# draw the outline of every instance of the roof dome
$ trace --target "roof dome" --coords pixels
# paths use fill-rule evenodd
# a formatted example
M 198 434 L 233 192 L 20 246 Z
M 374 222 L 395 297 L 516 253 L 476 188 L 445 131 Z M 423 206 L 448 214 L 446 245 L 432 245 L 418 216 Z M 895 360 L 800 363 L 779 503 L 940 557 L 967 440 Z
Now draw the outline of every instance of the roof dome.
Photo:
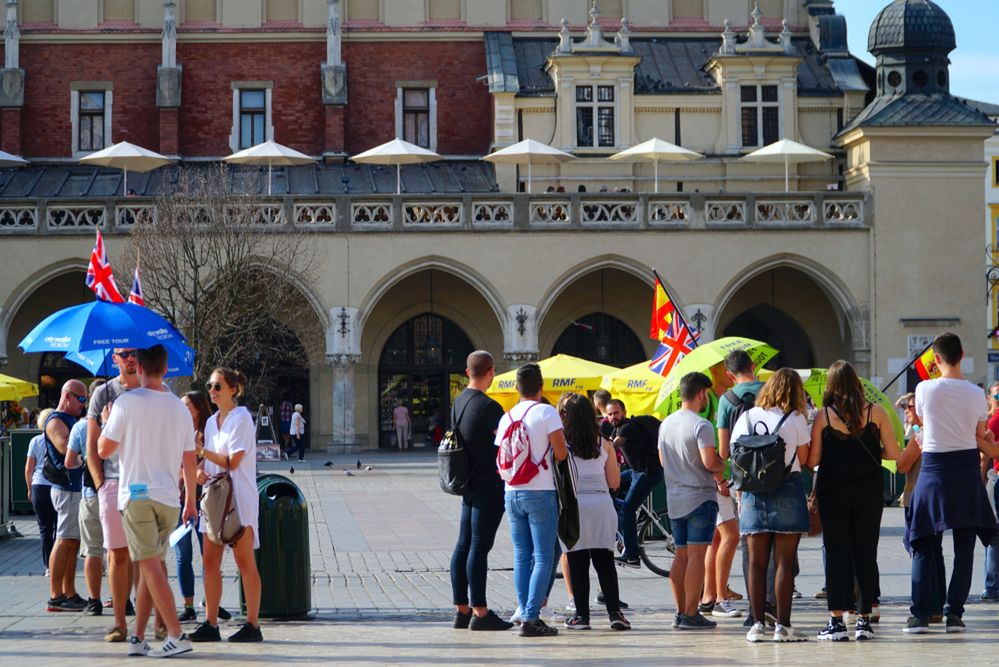
M 881 11 L 872 24 L 869 32 L 868 49 L 872 54 L 877 55 L 882 51 L 899 50 L 911 51 L 930 50 L 950 52 L 956 48 L 956 40 L 953 25 L 948 15 L 936 4 L 930 0 L 896 0 Z

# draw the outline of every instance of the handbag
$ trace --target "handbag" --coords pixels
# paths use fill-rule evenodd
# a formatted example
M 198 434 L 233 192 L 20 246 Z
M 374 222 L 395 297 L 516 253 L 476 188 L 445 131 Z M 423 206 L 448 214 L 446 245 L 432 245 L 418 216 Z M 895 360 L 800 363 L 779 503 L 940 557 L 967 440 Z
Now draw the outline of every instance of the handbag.
M 553 475 L 556 487 L 558 506 L 558 520 L 557 533 L 564 545 L 566 550 L 571 550 L 580 539 L 580 515 L 576 487 L 576 467 L 571 454 L 561 461 L 555 461 L 553 467 Z
M 450 495 L 463 496 L 471 492 L 471 467 L 466 447 L 459 429 L 460 420 L 474 398 L 467 401 L 456 421 L 454 417 L 454 406 L 452 406 L 452 426 L 442 437 L 438 450 L 438 461 L 439 481 L 441 489 Z
M 781 487 L 792 466 L 784 464 L 786 444 L 779 434 L 781 428 L 791 413 L 785 414 L 771 434 L 765 422 L 752 423 L 748 410 L 745 417 L 748 432 L 736 439 L 732 446 L 732 474 L 734 486 L 738 491 L 760 494 L 772 493 Z M 757 426 L 764 425 L 764 433 L 757 433 Z
M 205 528 L 204 533 L 207 538 L 214 543 L 221 545 L 232 544 L 238 541 L 245 531 L 238 514 L 232 479 L 228 469 L 228 456 L 226 470 L 210 477 L 204 486 L 200 507 Z

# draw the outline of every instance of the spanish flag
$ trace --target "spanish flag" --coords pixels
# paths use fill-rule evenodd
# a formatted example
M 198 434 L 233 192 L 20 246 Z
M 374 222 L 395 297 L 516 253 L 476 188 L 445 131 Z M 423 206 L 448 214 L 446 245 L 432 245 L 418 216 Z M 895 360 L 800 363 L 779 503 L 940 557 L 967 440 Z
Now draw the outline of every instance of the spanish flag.
M 934 379 L 941 376 L 940 371 L 935 362 L 935 355 L 931 346 L 914 362 L 914 367 L 922 380 Z
M 650 337 L 654 340 L 661 342 L 669 335 L 668 332 L 676 312 L 674 306 L 657 275 L 655 282 L 654 299 L 652 313 L 650 333 Z

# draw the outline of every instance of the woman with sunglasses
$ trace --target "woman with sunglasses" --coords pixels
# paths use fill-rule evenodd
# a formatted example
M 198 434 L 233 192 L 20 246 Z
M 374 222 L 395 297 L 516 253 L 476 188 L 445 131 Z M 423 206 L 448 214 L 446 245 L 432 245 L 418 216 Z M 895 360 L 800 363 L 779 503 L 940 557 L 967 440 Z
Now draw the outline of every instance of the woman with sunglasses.
M 253 551 L 259 547 L 258 526 L 259 505 L 256 484 L 256 435 L 253 418 L 248 410 L 236 402 L 244 393 L 246 378 L 240 371 L 227 368 L 215 368 L 207 385 L 209 398 L 219 410 L 206 421 L 203 445 L 197 445 L 197 454 L 204 459 L 204 474 L 208 477 L 228 471 L 231 477 L 234 500 L 244 532 L 232 546 L 237 567 L 240 573 L 246 604 L 247 623 L 227 639 L 231 642 L 262 642 L 258 618 L 261 595 L 261 582 Z M 206 603 L 206 619 L 189 637 L 192 642 L 221 641 L 217 622 L 222 590 L 221 565 L 223 546 L 205 539 L 203 556 Z M 206 478 L 199 475 L 202 484 Z

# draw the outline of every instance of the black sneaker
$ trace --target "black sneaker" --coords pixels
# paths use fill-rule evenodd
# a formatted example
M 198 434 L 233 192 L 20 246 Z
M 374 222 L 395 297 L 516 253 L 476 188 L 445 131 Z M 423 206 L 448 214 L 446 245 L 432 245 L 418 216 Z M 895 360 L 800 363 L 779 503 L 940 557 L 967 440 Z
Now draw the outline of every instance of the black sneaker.
M 859 617 L 856 623 L 855 639 L 859 641 L 864 640 L 869 640 L 874 639 L 875 635 L 869 618 Z
M 133 604 L 130 599 L 126 599 L 125 614 L 127 616 L 135 616 L 135 610 Z
M 766 624 L 770 627 L 775 627 L 777 623 L 777 610 L 776 605 L 771 603 L 767 602 L 765 608 L 765 616 Z
M 946 633 L 962 633 L 966 631 L 966 626 L 961 617 L 953 614 L 948 614 L 946 617 Z
M 456 611 L 454 615 L 452 629 L 468 629 L 472 616 L 472 611 L 466 612 Z
M 212 625 L 206 621 L 198 625 L 196 629 L 192 633 L 188 634 L 188 639 L 193 642 L 217 642 L 222 641 L 218 627 Z
M 470 631 L 503 631 L 508 630 L 515 625 L 501 618 L 490 609 L 484 617 L 473 616 L 468 627 Z
M 178 622 L 191 622 L 197 620 L 197 612 L 193 606 L 185 606 L 183 611 L 178 614 Z
M 702 614 L 698 613 L 692 616 L 684 614 L 681 618 L 679 626 L 679 630 L 707 630 L 717 628 L 717 623 L 704 617 Z
M 637 569 L 641 567 L 641 561 L 637 558 L 632 559 L 624 556 L 617 556 L 614 560 L 617 565 L 624 567 L 634 568 Z
M 103 609 L 103 605 L 100 599 L 90 598 L 87 602 L 84 610 L 87 615 L 96 616 L 102 615 Z
M 826 627 L 817 634 L 817 639 L 821 641 L 830 641 L 837 642 L 849 640 L 848 632 L 842 617 L 831 617 L 828 622 Z
M 603 592 L 599 591 L 595 599 L 596 603 L 601 605 L 606 606 L 606 598 Z M 619 600 L 619 609 L 627 609 L 630 607 L 626 602 Z
M 670 626 L 674 629 L 679 629 L 683 616 L 682 614 L 676 613 Z
M 520 637 L 548 637 L 555 636 L 559 633 L 557 629 L 549 626 L 539 619 L 534 619 L 536 620 L 523 622 L 520 629 Z
M 927 619 L 923 619 L 912 616 L 910 616 L 903 630 L 904 633 L 909 634 L 923 634 L 929 632 L 929 623 Z
M 614 630 L 622 631 L 631 629 L 631 625 L 622 612 L 618 611 L 618 612 L 610 614 L 610 627 Z
M 50 598 L 47 602 L 46 611 L 51 612 L 60 612 L 69 611 L 66 605 L 67 601 L 64 595 L 56 598 Z
M 218 610 L 217 616 L 219 620 L 226 621 L 231 620 L 232 616 L 230 612 L 228 612 L 225 608 L 220 606 Z
M 590 630 L 591 628 L 589 618 L 581 616 L 577 614 L 568 619 L 564 623 L 565 627 L 570 630 Z
M 81 610 L 86 609 L 87 605 L 87 601 L 82 598 L 79 594 L 74 594 L 73 596 L 67 597 L 67 601 L 71 603 L 74 607 L 78 606 Z
M 239 630 L 228 638 L 228 642 L 239 643 L 263 642 L 263 637 L 260 628 L 252 625 L 248 622 L 243 624 Z
M 749 611 L 743 624 L 744 629 L 752 629 L 755 624 L 755 620 L 753 615 L 751 611 Z
M 715 603 L 699 603 L 698 608 L 698 613 L 702 615 L 706 616 L 712 613 L 715 607 Z

